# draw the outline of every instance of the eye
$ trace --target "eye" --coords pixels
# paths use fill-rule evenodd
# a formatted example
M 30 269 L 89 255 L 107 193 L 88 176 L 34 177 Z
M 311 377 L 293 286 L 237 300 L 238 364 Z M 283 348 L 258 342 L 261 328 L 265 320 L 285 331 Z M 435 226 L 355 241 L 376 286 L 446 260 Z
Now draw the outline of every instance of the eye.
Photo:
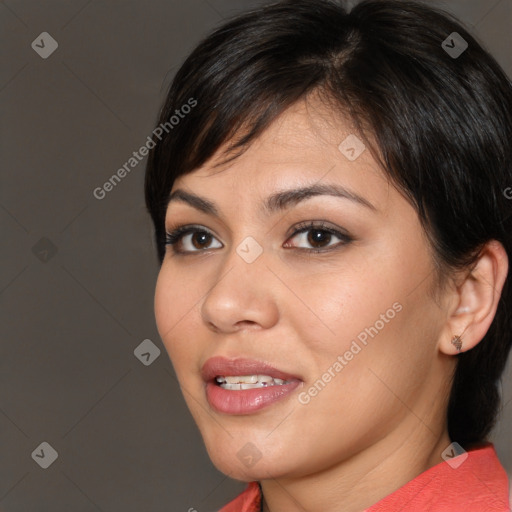
M 166 233 L 166 245 L 170 245 L 175 253 L 181 254 L 182 253 L 199 252 L 206 249 L 222 247 L 222 244 L 213 247 L 209 247 L 212 239 L 215 239 L 212 233 L 204 228 L 197 226 L 189 226 L 180 226 L 168 233 Z
M 325 252 L 342 245 L 346 245 L 354 240 L 348 233 L 344 233 L 337 229 L 331 227 L 327 227 L 324 222 L 319 222 L 309 221 L 299 225 L 292 235 L 289 239 L 297 238 L 300 242 L 309 244 L 314 248 L 310 249 L 306 247 L 305 250 L 311 252 Z M 287 241 L 283 247 L 295 247 L 294 245 L 290 245 Z M 331 244 L 336 237 L 340 242 Z

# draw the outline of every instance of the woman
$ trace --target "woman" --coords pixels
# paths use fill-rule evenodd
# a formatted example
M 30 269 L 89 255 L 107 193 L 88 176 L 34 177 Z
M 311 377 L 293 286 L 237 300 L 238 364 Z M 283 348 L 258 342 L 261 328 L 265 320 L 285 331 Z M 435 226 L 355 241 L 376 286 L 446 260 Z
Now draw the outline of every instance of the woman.
M 244 14 L 226 23 L 198 45 L 176 74 L 157 124 L 165 135 L 149 155 L 146 178 L 146 202 L 154 223 L 160 269 L 155 294 L 155 312 L 158 329 L 213 464 L 228 476 L 249 483 L 245 492 L 223 508 L 222 512 L 367 511 L 508 511 L 508 480 L 488 438 L 499 407 L 498 383 L 511 348 L 511 290 L 507 267 L 512 248 L 512 205 L 504 191 L 512 185 L 512 85 L 498 65 L 456 21 L 420 3 L 368 0 L 348 11 L 335 1 L 303 0 L 280 2 Z

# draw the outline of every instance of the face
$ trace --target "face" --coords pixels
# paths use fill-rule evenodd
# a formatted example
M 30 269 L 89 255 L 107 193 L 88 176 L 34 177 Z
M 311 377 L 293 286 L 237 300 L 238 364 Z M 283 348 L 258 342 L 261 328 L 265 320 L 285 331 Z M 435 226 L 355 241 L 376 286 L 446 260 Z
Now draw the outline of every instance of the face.
M 226 474 L 245 481 L 276 477 L 295 477 L 320 472 L 384 440 L 392 451 L 412 430 L 424 428 L 417 419 L 428 416 L 433 406 L 436 346 L 443 323 L 441 310 L 429 293 L 435 276 L 431 252 L 415 210 L 388 181 L 367 149 L 363 150 L 353 138 L 338 146 L 355 131 L 349 123 L 332 116 L 316 102 L 296 104 L 285 112 L 245 153 L 226 166 L 212 169 L 220 153 L 198 170 L 175 181 L 173 188 L 202 198 L 213 204 L 217 213 L 207 212 L 185 196 L 170 201 L 166 216 L 167 233 L 181 226 L 192 226 L 196 231 L 181 234 L 167 250 L 156 285 L 155 311 L 158 330 L 175 369 L 188 406 L 200 430 L 213 463 Z M 286 191 L 310 187 L 323 187 L 319 194 L 286 195 Z M 285 195 L 268 203 L 268 198 L 280 193 Z

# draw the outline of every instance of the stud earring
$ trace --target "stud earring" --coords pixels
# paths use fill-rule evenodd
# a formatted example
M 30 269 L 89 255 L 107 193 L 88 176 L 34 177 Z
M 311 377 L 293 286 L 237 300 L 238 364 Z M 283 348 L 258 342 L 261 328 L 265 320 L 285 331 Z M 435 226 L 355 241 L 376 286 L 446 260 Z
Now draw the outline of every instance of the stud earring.
M 454 345 L 458 352 L 460 352 L 462 347 L 462 344 L 461 337 L 457 335 L 456 335 L 452 338 L 451 343 Z

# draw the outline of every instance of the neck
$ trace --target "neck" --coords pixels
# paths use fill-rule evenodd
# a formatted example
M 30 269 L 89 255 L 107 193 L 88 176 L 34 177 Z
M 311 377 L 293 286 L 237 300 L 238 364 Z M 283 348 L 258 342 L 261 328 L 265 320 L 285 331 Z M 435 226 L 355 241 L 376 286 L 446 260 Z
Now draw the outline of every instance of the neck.
M 443 461 L 441 453 L 451 443 L 446 428 L 441 426 L 436 434 L 412 414 L 399 430 L 380 440 L 364 451 L 356 454 L 341 463 L 322 472 L 295 479 L 270 479 L 260 481 L 263 494 L 263 512 L 309 512 L 315 510 L 326 512 L 338 512 L 342 505 L 344 512 L 360 512 L 396 490 L 429 468 Z

